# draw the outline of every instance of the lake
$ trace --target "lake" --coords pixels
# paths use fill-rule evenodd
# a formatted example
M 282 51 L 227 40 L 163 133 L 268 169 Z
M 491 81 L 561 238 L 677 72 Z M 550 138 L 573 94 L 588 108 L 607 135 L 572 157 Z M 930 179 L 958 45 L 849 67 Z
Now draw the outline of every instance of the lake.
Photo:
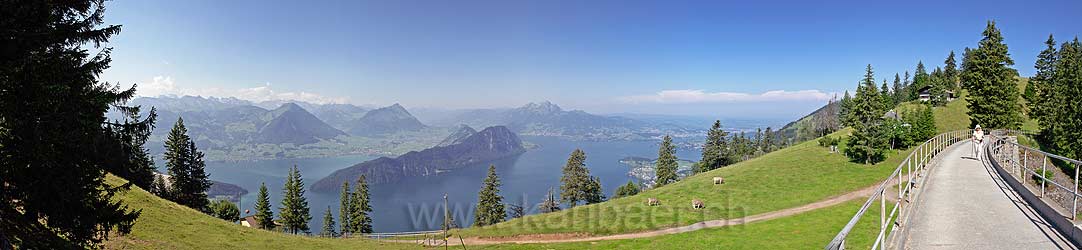
M 394 232 L 436 230 L 443 224 L 443 194 L 447 193 L 449 206 L 456 224 L 464 227 L 472 224 L 474 205 L 489 164 L 494 164 L 502 184 L 501 191 L 506 203 L 523 204 L 527 213 L 537 213 L 536 205 L 542 201 L 549 188 L 554 188 L 558 196 L 561 170 L 574 148 L 581 148 L 587 155 L 586 165 L 591 174 L 600 178 L 606 195 L 611 196 L 615 189 L 633 178 L 627 175 L 629 168 L 618 161 L 624 157 L 633 156 L 656 158 L 659 141 L 627 141 L 605 142 L 574 141 L 553 137 L 522 136 L 523 140 L 539 146 L 516 157 L 485 163 L 431 176 L 406 178 L 394 183 L 370 185 L 373 223 L 375 232 Z M 305 159 L 286 159 L 228 162 L 207 162 L 210 179 L 239 185 L 250 192 L 241 198 L 242 217 L 251 214 L 244 214 L 244 210 L 252 209 L 260 184 L 265 182 L 269 191 L 273 211 L 278 214 L 282 190 L 288 169 L 296 163 L 307 186 L 337 170 L 374 158 L 370 156 L 342 156 L 336 157 Z M 317 234 L 322 226 L 322 217 L 326 209 L 330 207 L 337 223 L 340 192 L 318 193 L 307 190 L 305 194 L 309 203 L 312 220 L 309 225 L 313 234 Z M 677 149 L 678 158 L 697 160 L 700 153 L 696 150 Z

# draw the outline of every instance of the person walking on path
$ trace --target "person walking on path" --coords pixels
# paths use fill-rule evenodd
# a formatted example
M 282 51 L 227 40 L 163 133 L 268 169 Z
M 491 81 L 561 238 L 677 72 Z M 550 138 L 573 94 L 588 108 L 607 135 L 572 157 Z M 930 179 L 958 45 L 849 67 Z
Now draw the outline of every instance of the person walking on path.
M 975 128 L 973 132 L 973 139 L 972 137 L 974 148 L 974 158 L 978 160 L 980 160 L 980 156 L 981 156 L 980 152 L 981 146 L 983 142 L 984 137 L 984 133 L 981 127 L 978 123 L 975 127 Z

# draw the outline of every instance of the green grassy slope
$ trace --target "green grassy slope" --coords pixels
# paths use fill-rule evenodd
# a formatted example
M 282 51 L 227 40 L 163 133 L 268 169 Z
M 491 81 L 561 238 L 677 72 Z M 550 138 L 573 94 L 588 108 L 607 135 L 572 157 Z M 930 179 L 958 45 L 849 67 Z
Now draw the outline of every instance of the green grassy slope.
M 131 234 L 123 236 L 113 236 L 105 245 L 107 249 L 389 249 L 415 249 L 414 245 L 384 243 L 363 239 L 331 239 L 290 235 L 245 227 L 214 218 L 184 206 L 157 197 L 137 187 L 117 195 L 132 209 L 142 209 L 142 214 L 136 222 Z M 108 183 L 118 185 L 126 181 L 111 175 L 106 178 Z
M 574 233 L 594 235 L 617 234 L 686 225 L 707 220 L 737 218 L 800 206 L 861 189 L 879 182 L 893 171 L 908 152 L 889 152 L 887 161 L 871 166 L 852 163 L 841 153 L 830 153 L 827 148 L 818 146 L 816 141 L 809 141 L 724 168 L 693 176 L 679 182 L 645 192 L 638 195 L 546 214 L 532 215 L 491 226 L 465 229 L 457 232 L 465 236 L 490 237 L 554 233 Z M 690 206 L 691 199 L 702 199 L 708 208 L 694 211 Z M 661 206 L 649 207 L 643 203 L 647 197 L 659 198 Z M 712 178 L 716 176 L 723 176 L 727 182 L 722 185 L 712 185 Z M 850 130 L 842 130 L 832 136 L 846 136 Z
M 728 227 L 707 229 L 685 233 L 646 238 L 621 240 L 549 244 L 512 244 L 485 246 L 484 249 L 819 249 L 826 245 L 847 222 L 854 212 L 860 208 L 864 200 L 855 200 L 841 204 L 788 217 Z M 847 239 L 847 247 L 854 249 L 865 249 L 870 248 L 878 231 L 878 220 L 862 220 L 854 229 Z M 876 204 L 869 210 L 867 214 L 877 214 L 880 206 Z

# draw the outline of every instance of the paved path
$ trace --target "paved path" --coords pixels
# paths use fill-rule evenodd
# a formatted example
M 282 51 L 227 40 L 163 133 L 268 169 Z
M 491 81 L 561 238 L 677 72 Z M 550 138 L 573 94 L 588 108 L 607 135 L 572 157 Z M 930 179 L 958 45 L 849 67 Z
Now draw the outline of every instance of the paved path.
M 915 208 L 905 245 L 905 249 L 1072 249 L 1073 247 L 1028 206 L 1026 202 L 1005 183 L 990 164 L 973 158 L 973 144 L 967 141 L 949 148 L 938 156 L 939 164 L 930 170 L 928 182 Z

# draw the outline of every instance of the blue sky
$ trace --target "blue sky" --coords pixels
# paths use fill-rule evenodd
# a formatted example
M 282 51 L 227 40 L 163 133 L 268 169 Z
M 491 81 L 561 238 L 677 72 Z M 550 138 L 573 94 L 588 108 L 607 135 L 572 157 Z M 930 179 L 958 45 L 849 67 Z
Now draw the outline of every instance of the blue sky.
M 853 88 L 863 74 L 864 65 L 872 63 L 880 80 L 914 68 L 919 59 L 931 69 L 940 64 L 952 49 L 959 55 L 965 46 L 975 47 L 987 20 L 995 19 L 1004 35 L 1017 68 L 1024 76 L 1033 74 L 1033 62 L 1050 32 L 1061 41 L 1082 34 L 1082 1 L 550 1 L 148 1 L 120 0 L 107 3 L 106 23 L 123 25 L 123 31 L 108 44 L 114 48 L 112 67 L 101 78 L 126 85 L 139 82 L 142 95 L 174 94 L 233 96 L 254 100 L 286 99 L 377 105 L 400 103 L 408 107 L 484 108 L 518 106 L 532 101 L 549 100 L 564 107 L 598 113 L 620 112 L 693 115 L 733 118 L 781 118 L 798 116 L 819 107 L 834 93 Z

